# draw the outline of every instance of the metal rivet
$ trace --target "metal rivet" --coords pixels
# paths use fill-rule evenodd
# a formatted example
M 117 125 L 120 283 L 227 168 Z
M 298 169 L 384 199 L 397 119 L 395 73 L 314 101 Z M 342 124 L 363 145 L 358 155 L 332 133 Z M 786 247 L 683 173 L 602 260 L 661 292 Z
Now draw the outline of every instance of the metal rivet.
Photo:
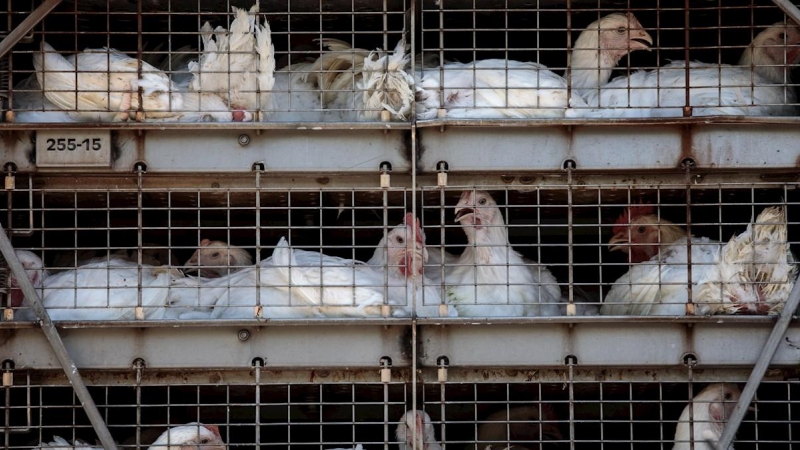
M 245 134 L 242 134 L 238 137 L 238 141 L 239 145 L 243 146 L 247 146 L 250 142 L 251 140 L 249 135 Z
M 214 188 L 219 188 L 220 186 L 220 184 L 216 182 L 215 182 L 211 184 L 211 187 Z
M 250 332 L 245 329 L 241 329 L 243 330 L 239 330 L 237 336 L 240 341 L 247 341 L 250 337 Z

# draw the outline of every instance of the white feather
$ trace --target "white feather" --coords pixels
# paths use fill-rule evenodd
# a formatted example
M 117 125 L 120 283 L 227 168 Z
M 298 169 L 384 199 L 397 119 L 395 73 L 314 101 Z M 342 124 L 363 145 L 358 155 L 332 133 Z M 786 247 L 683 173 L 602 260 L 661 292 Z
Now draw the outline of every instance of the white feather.
M 140 304 L 144 309 L 145 318 L 150 319 L 165 318 L 169 284 L 178 275 L 166 268 L 141 265 L 141 283 L 139 283 L 139 266 L 135 263 L 122 259 L 112 259 L 108 261 L 91 263 L 73 270 L 69 270 L 45 277 L 38 291 L 45 307 L 52 320 L 133 320 L 135 316 L 135 308 Z M 23 320 L 33 318 L 29 310 L 19 316 Z M 139 303 L 139 287 L 141 287 L 141 303 Z
M 398 444 L 398 450 L 412 450 L 414 447 L 414 438 L 416 438 L 416 448 L 419 450 L 441 450 L 441 446 L 436 439 L 435 432 L 430 416 L 426 412 L 419 410 L 409 410 L 400 418 L 400 422 L 395 431 L 395 437 Z
M 253 120 L 253 112 L 272 109 L 270 94 L 273 88 L 275 67 L 274 50 L 271 39 L 271 31 L 267 20 L 261 21 L 258 1 L 248 10 L 232 7 L 235 16 L 230 25 L 229 31 L 220 26 L 213 30 L 207 22 L 201 29 L 201 39 L 203 46 L 203 52 L 198 62 L 189 63 L 189 69 L 193 75 L 188 87 L 194 91 L 206 94 L 216 94 L 228 103 L 232 109 L 243 111 L 243 121 Z
M 684 315 L 688 296 L 689 275 L 688 270 L 688 240 L 691 239 L 691 253 L 693 294 L 696 290 L 696 284 L 705 277 L 704 273 L 710 269 L 718 261 L 721 244 L 704 237 L 684 237 L 666 247 L 662 247 L 661 252 L 648 261 L 633 265 L 629 271 L 614 282 L 613 286 L 607 294 L 600 311 L 604 315 Z
M 786 48 L 800 43 L 800 31 L 796 26 L 779 23 L 759 33 L 743 54 L 737 66 L 696 62 L 690 62 L 687 76 L 687 61 L 674 61 L 653 71 L 639 71 L 627 77 L 619 77 L 601 87 L 583 91 L 583 96 L 590 108 L 600 108 L 586 110 L 576 109 L 569 112 L 567 117 L 681 117 L 686 103 L 687 85 L 692 116 L 727 115 L 773 116 L 796 115 L 796 95 L 790 85 L 789 68 L 800 60 L 800 53 L 795 48 L 784 52 Z
M 447 289 L 447 302 L 456 306 L 459 316 L 487 317 L 498 316 L 514 317 L 529 316 L 559 316 L 560 291 L 552 275 L 543 265 L 527 266 L 522 256 L 512 248 L 508 241 L 508 233 L 502 214 L 494 201 L 486 191 L 463 191 L 456 210 L 457 216 L 467 236 L 469 244 L 460 257 L 456 265 L 446 272 L 444 283 Z M 463 215 L 459 216 L 461 211 L 468 211 Z
M 719 383 L 710 385 L 695 396 L 690 405 L 685 407 L 679 419 L 675 434 L 673 450 L 718 450 L 705 441 L 710 440 L 716 444 L 722 434 L 725 424 L 730 417 L 735 406 L 741 394 L 739 388 L 733 384 L 723 384 Z M 690 429 L 694 438 L 690 439 Z M 733 450 L 732 444 L 727 450 Z

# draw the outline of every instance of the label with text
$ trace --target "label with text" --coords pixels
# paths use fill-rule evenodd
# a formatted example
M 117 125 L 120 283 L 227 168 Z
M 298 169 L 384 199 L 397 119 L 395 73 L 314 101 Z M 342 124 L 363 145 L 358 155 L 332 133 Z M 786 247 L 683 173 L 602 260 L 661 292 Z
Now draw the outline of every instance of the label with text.
M 53 130 L 51 131 L 37 131 L 36 136 L 36 162 L 38 167 L 111 167 L 111 139 L 109 130 L 88 131 L 68 130 Z

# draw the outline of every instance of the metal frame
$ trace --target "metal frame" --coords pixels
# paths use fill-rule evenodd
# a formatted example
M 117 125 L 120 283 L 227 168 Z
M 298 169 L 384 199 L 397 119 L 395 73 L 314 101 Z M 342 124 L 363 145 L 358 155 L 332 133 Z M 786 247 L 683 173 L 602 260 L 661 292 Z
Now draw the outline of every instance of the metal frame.
M 14 359 L 19 368 L 53 369 L 61 366 L 75 389 L 106 449 L 116 448 L 78 372 L 79 368 L 125 369 L 131 365 L 126 357 L 161 342 L 163 354 L 148 354 L 145 359 L 156 367 L 167 369 L 191 367 L 240 368 L 263 356 L 268 368 L 374 367 L 387 355 L 398 367 L 411 367 L 412 401 L 416 410 L 418 367 L 437 367 L 443 355 L 454 365 L 469 367 L 561 367 L 567 359 L 572 380 L 575 361 L 582 367 L 629 366 L 668 366 L 680 364 L 688 353 L 696 357 L 702 367 L 754 367 L 741 398 L 717 447 L 726 450 L 768 366 L 797 365 L 800 329 L 789 325 L 800 299 L 800 288 L 795 287 L 779 320 L 740 318 L 706 320 L 693 318 L 630 321 L 623 324 L 580 318 L 524 321 L 496 320 L 486 324 L 473 320 L 367 321 L 340 323 L 286 323 L 282 326 L 242 324 L 216 326 L 185 324 L 179 337 L 163 324 L 134 323 L 98 329 L 86 324 L 60 324 L 69 340 L 64 344 L 31 287 L 1 227 L 0 249 L 39 316 L 47 346 L 38 331 L 23 327 L 4 327 L 9 336 L 0 354 L 3 359 Z M 615 126 L 615 122 L 589 123 L 573 128 L 573 124 L 557 123 L 525 122 L 469 122 L 437 121 L 416 125 L 365 126 L 356 124 L 319 125 L 235 125 L 204 133 L 204 146 L 193 153 L 195 165 L 177 162 L 185 132 L 200 127 L 148 125 L 102 127 L 120 129 L 120 155 L 112 171 L 123 172 L 146 160 L 148 172 L 247 172 L 264 160 L 264 170 L 279 172 L 375 172 L 375 161 L 389 161 L 397 172 L 410 174 L 414 183 L 418 172 L 434 174 L 445 160 L 452 172 L 528 170 L 550 172 L 577 168 L 589 170 L 626 169 L 673 169 L 691 162 L 691 167 L 736 170 L 747 168 L 797 169 L 796 132 L 784 129 L 798 121 L 744 120 L 729 119 L 705 126 L 702 120 L 640 121 L 655 126 L 646 130 Z M 30 148 L 22 137 L 23 146 L 6 147 L 5 162 L 14 162 L 21 171 L 39 171 L 29 157 Z M 510 140 L 508 158 L 499 163 L 497 158 L 477 159 L 481 152 L 463 150 L 465 146 L 489 148 L 499 138 Z M 89 344 L 113 339 L 132 344 L 128 351 L 115 356 L 101 353 Z M 0 57 L 35 25 L 36 13 L 0 44 Z M 625 148 L 645 149 L 637 160 L 593 153 L 594 148 Z M 324 346 L 298 345 L 298 340 L 322 328 L 332 336 Z M 618 358 L 603 352 L 612 343 L 626 340 L 636 342 L 639 355 L 620 349 Z M 744 329 L 750 334 L 747 348 L 726 349 L 731 335 Z M 204 342 L 207 354 L 186 355 L 184 339 Z M 204 157 L 222 148 L 230 149 L 224 168 Z M 800 10 L 784 0 L 772 0 L 796 21 L 800 19 Z M 11 131 L 36 129 L 35 125 L 4 124 L 0 128 Z M 764 138 L 769 137 L 771 156 L 751 152 L 755 148 L 763 149 Z M 302 140 L 317 160 L 295 150 Z M 352 358 L 342 359 L 335 348 L 349 348 Z M 320 149 L 322 140 L 338 143 L 323 153 Z M 60 2 L 48 0 L 40 9 L 52 8 Z M 355 144 L 366 151 L 354 157 L 352 149 Z M 361 129 L 365 134 L 356 138 L 347 130 Z M 743 131 L 741 122 L 759 125 Z M 755 344 L 769 334 L 765 347 Z M 269 164 L 274 151 L 283 155 Z M 542 343 L 533 348 L 524 345 L 531 342 Z M 485 140 L 484 145 L 475 145 L 475 139 Z M 285 346 L 285 352 L 270 353 Z M 312 127 L 334 130 L 306 130 Z M 498 342 L 519 344 L 498 346 Z M 411 210 L 416 213 L 416 197 Z

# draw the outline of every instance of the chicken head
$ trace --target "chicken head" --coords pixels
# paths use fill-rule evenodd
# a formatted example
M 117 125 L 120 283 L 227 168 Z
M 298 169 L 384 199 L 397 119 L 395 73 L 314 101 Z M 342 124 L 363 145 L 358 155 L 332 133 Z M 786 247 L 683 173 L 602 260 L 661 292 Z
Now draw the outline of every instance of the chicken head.
M 614 13 L 606 16 L 588 25 L 576 41 L 574 46 L 575 50 L 600 51 L 599 65 L 595 69 L 602 67 L 615 67 L 622 57 L 633 51 L 640 50 L 649 50 L 654 40 L 644 29 L 636 17 L 631 13 L 624 14 Z
M 739 65 L 746 66 L 754 65 L 760 73 L 776 83 L 789 82 L 790 66 L 800 63 L 800 27 L 790 23 L 786 24 L 779 22 L 759 33 L 744 51 L 739 61 Z
M 635 263 L 646 261 L 658 254 L 660 246 L 670 244 L 685 236 L 685 231 L 666 220 L 658 217 L 652 205 L 636 205 L 626 209 L 621 216 L 617 219 L 613 228 L 614 235 L 609 241 L 610 251 L 622 251 L 628 253 L 630 262 Z
M 454 211 L 456 215 L 455 221 L 460 223 L 468 236 L 470 235 L 467 229 L 478 230 L 485 228 L 485 225 L 503 225 L 504 223 L 501 215 L 498 223 L 497 218 L 501 213 L 496 203 L 488 192 L 484 191 L 480 191 L 464 190 Z
M 240 267 L 252 265 L 252 259 L 249 253 L 244 249 L 235 246 L 231 246 L 225 242 L 221 241 L 212 241 L 208 239 L 202 239 L 199 247 L 185 264 L 187 273 L 192 272 L 197 272 L 200 276 L 212 278 L 228 275 L 229 273 L 234 272 Z
M 21 250 L 16 250 L 16 253 L 26 272 L 27 276 L 34 288 L 38 288 L 42 286 L 44 279 L 48 274 L 44 267 L 42 260 L 35 254 L 29 251 Z M 9 284 L 10 290 L 9 294 L 11 307 L 20 307 L 24 299 L 24 295 L 19 285 L 17 278 L 12 274 L 9 279 Z
M 699 450 L 713 450 L 712 446 L 708 445 L 707 441 L 716 442 L 722 434 L 725 424 L 730 417 L 741 395 L 740 389 L 734 384 L 715 383 L 708 386 L 695 396 L 691 403 L 685 407 L 679 419 L 675 434 L 673 450 L 688 450 L 692 448 Z M 694 443 L 689 437 L 693 435 Z

